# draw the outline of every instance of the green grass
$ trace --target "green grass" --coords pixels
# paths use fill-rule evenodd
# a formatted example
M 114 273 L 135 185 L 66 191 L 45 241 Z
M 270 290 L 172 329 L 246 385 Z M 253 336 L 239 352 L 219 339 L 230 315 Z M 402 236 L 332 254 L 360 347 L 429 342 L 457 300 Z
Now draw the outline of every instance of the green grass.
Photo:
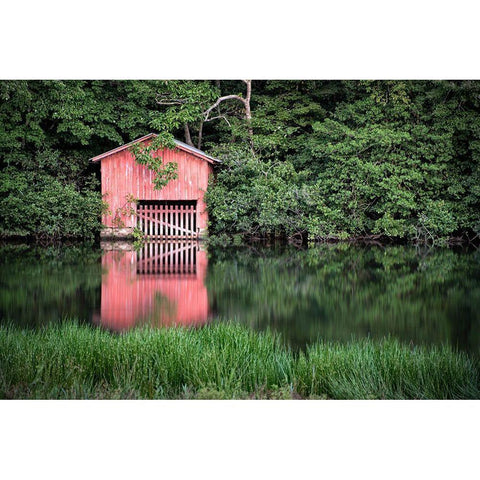
M 13 326 L 0 327 L 0 398 L 92 398 L 156 398 L 160 399 L 193 398 L 310 398 L 357 399 L 385 398 L 390 399 L 433 399 L 480 398 L 479 366 L 469 357 L 448 347 L 408 347 L 391 338 L 382 341 L 364 340 L 347 344 L 317 343 L 309 347 L 305 353 L 295 354 L 284 346 L 279 336 L 269 332 L 259 333 L 239 325 L 219 323 L 197 330 L 180 328 L 160 329 L 138 329 L 119 335 L 77 324 L 64 322 L 34 331 L 23 330 Z

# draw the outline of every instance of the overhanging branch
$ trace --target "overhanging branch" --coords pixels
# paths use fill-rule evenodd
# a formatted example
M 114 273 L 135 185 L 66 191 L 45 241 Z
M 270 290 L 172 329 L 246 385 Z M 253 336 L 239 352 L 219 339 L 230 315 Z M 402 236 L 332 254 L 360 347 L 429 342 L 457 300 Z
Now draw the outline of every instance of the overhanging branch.
M 208 121 L 209 116 L 210 112 L 214 109 L 221 103 L 224 101 L 228 100 L 233 99 L 241 101 L 244 105 L 246 104 L 246 100 L 240 96 L 238 95 L 229 95 L 218 98 L 216 102 L 206 110 L 203 113 L 205 117 L 204 121 Z

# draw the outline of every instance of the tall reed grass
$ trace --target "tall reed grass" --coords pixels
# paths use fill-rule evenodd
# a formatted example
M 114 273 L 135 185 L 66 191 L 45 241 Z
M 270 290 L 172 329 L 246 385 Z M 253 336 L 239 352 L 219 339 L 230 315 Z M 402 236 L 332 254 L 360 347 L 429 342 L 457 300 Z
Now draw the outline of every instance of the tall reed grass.
M 5 398 L 93 399 L 112 398 L 184 399 L 197 398 L 242 398 L 427 399 L 480 398 L 479 370 L 477 363 L 467 356 L 448 347 L 408 347 L 393 339 L 379 341 L 367 340 L 347 344 L 317 343 L 296 354 L 285 346 L 278 335 L 271 332 L 256 332 L 240 325 L 219 323 L 199 329 L 171 328 L 158 330 L 143 328 L 119 335 L 75 323 L 66 322 L 34 331 L 22 330 L 13 326 L 0 326 L 0 397 Z

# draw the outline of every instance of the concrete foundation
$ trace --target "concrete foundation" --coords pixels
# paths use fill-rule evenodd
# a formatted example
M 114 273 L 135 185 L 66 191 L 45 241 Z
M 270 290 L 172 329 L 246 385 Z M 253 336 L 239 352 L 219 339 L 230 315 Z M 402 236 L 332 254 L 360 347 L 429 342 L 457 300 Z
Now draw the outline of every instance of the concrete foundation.
M 103 239 L 124 239 L 133 238 L 133 227 L 116 228 L 108 227 L 104 227 L 99 236 Z

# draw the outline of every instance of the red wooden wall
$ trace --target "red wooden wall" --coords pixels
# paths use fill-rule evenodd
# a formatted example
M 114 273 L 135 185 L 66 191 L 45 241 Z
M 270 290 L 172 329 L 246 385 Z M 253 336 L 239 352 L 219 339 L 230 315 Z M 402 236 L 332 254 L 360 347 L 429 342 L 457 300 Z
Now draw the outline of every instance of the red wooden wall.
M 203 230 L 207 228 L 208 217 L 203 193 L 207 190 L 209 176 L 213 171 L 212 165 L 207 161 L 180 149 L 172 150 L 166 149 L 158 152 L 162 157 L 164 162 L 177 162 L 178 178 L 169 182 L 164 188 L 159 191 L 153 188 L 153 179 L 154 173 L 144 166 L 137 164 L 128 149 L 125 149 L 105 157 L 101 161 L 101 178 L 102 192 L 105 201 L 109 204 L 110 212 L 102 217 L 103 224 L 108 227 L 114 227 L 113 220 L 115 213 L 125 206 L 127 196 L 131 195 L 140 200 L 168 200 L 172 201 L 187 200 L 197 200 L 197 227 Z M 134 227 L 136 222 L 135 216 L 121 216 L 125 227 Z

